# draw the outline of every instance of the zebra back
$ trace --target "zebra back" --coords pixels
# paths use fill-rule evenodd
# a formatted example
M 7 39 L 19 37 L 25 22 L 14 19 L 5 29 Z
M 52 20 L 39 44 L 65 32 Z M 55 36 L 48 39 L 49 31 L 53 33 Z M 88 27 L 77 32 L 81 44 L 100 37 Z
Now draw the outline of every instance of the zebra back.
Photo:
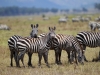
M 17 46 L 19 52 L 25 50 L 26 50 L 26 52 L 36 53 L 39 52 L 40 49 L 45 48 L 49 49 L 50 47 L 51 46 L 47 43 L 52 40 L 50 39 L 53 39 L 55 36 L 55 32 L 54 34 L 55 27 L 53 30 L 53 28 L 49 28 L 50 32 L 46 34 L 45 35 L 44 37 L 32 38 L 23 38 L 19 40 L 18 39 Z
M 88 31 L 84 31 L 79 33 L 78 33 L 76 37 L 80 43 L 81 44 L 85 46 L 92 47 L 96 47 L 100 46 L 100 37 L 99 39 L 100 35 L 100 32 L 94 32 Z

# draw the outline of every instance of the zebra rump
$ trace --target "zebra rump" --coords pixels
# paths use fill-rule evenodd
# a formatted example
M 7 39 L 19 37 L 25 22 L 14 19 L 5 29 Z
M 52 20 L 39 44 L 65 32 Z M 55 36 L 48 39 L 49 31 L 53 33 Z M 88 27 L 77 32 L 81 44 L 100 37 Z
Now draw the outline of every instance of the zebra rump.
M 78 33 L 76 37 L 78 41 L 79 41 L 83 51 L 83 53 L 85 53 L 86 47 L 87 46 L 91 48 L 99 47 L 100 45 L 100 32 L 94 32 L 88 31 L 85 31 Z M 86 57 L 84 56 L 85 61 L 87 61 Z

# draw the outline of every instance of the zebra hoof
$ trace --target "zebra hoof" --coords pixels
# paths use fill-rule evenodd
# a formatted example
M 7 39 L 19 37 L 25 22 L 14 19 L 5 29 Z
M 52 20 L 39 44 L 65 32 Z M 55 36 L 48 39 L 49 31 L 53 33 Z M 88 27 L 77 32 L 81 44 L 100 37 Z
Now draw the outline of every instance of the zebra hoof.
M 58 65 L 62 65 L 62 63 L 60 62 L 58 62 Z
M 17 68 L 22 68 L 19 66 L 17 66 Z
M 42 66 L 37 66 L 40 68 L 42 68 Z
M 81 64 L 84 65 L 83 61 Z
M 13 67 L 13 65 L 11 63 L 11 67 Z
M 47 65 L 48 68 L 51 68 L 49 67 L 51 66 Z

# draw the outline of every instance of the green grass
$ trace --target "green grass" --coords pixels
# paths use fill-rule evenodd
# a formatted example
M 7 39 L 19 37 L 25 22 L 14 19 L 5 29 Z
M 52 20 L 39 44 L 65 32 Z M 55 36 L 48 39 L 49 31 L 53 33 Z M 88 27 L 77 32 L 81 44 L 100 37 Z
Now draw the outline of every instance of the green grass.
M 53 50 L 50 50 L 49 53 L 49 63 L 51 67 L 52 68 L 47 68 L 47 66 L 45 64 L 43 58 L 42 61 L 42 68 L 39 68 L 38 65 L 38 55 L 34 53 L 33 54 L 32 59 L 32 63 L 35 68 L 30 68 L 27 66 L 28 58 L 27 54 L 25 55 L 24 60 L 24 61 L 26 68 L 24 68 L 22 66 L 23 66 L 21 62 L 20 61 L 21 66 L 22 68 L 16 68 L 15 65 L 15 61 L 14 63 L 14 67 L 10 67 L 10 52 L 8 46 L 8 42 L 7 42 L 10 37 L 14 35 L 19 35 L 24 37 L 29 36 L 29 34 L 31 30 L 31 24 L 39 24 L 38 33 L 39 34 L 43 33 L 47 33 L 48 32 L 48 28 L 49 26 L 54 27 L 55 25 L 56 29 L 56 33 L 58 34 L 71 35 L 77 36 L 75 35 L 81 31 L 90 31 L 90 28 L 88 26 L 88 22 L 81 22 L 73 23 L 71 22 L 71 18 L 76 16 L 78 15 L 69 15 L 69 21 L 65 24 L 60 24 L 59 25 L 58 20 L 60 16 L 52 16 L 51 15 L 50 20 L 44 21 L 42 18 L 42 16 L 18 16 L 12 17 L 14 16 L 8 17 L 0 17 L 0 24 L 6 24 L 11 27 L 11 30 L 9 31 L 4 30 L 0 30 L 0 75 L 19 75 L 17 74 L 24 75 L 99 75 L 100 73 L 100 62 L 85 62 L 85 65 L 78 64 L 80 65 L 75 67 L 75 64 L 72 64 L 72 65 L 68 63 L 67 55 L 66 51 L 62 51 L 62 53 L 61 60 L 63 64 L 58 66 L 58 65 L 55 64 L 55 54 Z M 97 56 L 100 49 L 98 48 L 88 48 L 88 46 L 85 54 L 88 60 L 90 61 Z M 97 15 L 93 15 L 92 18 L 93 19 L 99 15 L 98 13 Z M 32 20 L 29 20 L 30 17 L 32 17 Z M 86 16 L 85 14 L 84 16 Z

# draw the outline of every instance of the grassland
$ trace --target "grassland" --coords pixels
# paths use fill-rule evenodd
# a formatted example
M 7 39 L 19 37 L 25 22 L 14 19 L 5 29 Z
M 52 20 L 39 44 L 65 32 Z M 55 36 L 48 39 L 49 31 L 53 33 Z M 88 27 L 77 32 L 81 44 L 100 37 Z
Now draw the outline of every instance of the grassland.
M 49 61 L 51 68 L 47 68 L 45 65 L 43 58 L 42 61 L 42 68 L 39 68 L 38 65 L 38 55 L 34 53 L 32 57 L 32 63 L 35 68 L 31 68 L 27 66 L 28 58 L 27 53 L 25 56 L 24 60 L 26 67 L 25 69 L 22 65 L 21 63 L 21 68 L 16 68 L 15 65 L 15 61 L 14 63 L 14 67 L 10 67 L 10 52 L 8 47 L 8 43 L 7 42 L 10 37 L 14 35 L 19 35 L 24 37 L 29 36 L 29 34 L 31 30 L 30 24 L 34 24 L 38 23 L 39 24 L 38 33 L 39 34 L 43 33 L 47 33 L 48 31 L 48 27 L 51 26 L 53 27 L 54 25 L 56 28 L 56 32 L 57 34 L 72 35 L 77 36 L 75 35 L 81 31 L 90 31 L 90 28 L 88 26 L 88 22 L 82 22 L 72 23 L 71 20 L 72 16 L 73 17 L 77 15 L 69 15 L 69 21 L 65 24 L 60 24 L 59 25 L 58 20 L 60 16 L 51 16 L 49 20 L 44 21 L 41 16 L 15 16 L 14 18 L 13 16 L 9 17 L 0 17 L 0 24 L 6 24 L 11 27 L 11 29 L 10 31 L 4 30 L 0 30 L 0 75 L 19 75 L 17 74 L 24 75 L 99 75 L 100 73 L 100 62 L 91 62 L 93 58 L 95 58 L 97 56 L 100 49 L 100 48 L 88 48 L 88 46 L 85 54 L 87 58 L 90 62 L 85 62 L 85 65 L 81 65 L 80 63 L 78 67 L 77 65 L 75 69 L 75 64 L 72 64 L 72 65 L 68 63 L 67 54 L 64 50 L 62 53 L 62 55 L 61 59 L 63 64 L 58 66 L 58 65 L 55 64 L 55 54 L 53 50 L 50 50 L 49 53 Z M 94 18 L 98 16 L 97 14 L 96 14 L 92 16 L 92 20 L 94 20 Z M 29 20 L 30 17 L 33 19 L 31 20 Z M 86 16 L 85 14 L 84 16 Z

